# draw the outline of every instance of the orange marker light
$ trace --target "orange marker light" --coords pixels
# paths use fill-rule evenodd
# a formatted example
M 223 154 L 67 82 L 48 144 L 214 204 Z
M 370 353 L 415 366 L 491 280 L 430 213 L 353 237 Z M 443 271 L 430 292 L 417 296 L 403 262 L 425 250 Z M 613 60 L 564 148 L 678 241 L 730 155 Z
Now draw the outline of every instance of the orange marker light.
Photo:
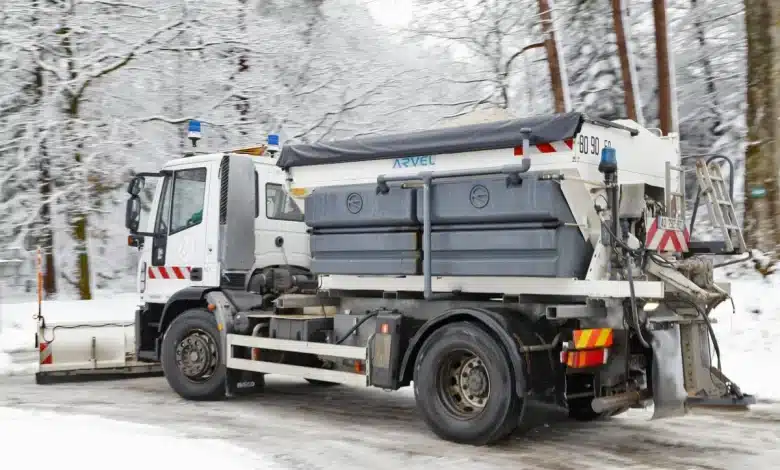
M 305 188 L 293 187 L 295 188 L 291 188 L 290 193 L 293 197 L 304 197 L 306 194 L 306 188 Z

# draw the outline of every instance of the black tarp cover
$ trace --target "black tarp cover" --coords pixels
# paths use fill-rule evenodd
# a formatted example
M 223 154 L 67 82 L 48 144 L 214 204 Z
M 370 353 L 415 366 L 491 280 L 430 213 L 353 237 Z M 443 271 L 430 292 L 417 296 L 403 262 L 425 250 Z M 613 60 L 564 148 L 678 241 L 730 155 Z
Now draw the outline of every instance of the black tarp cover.
M 531 130 L 530 139 L 531 145 L 554 142 L 572 138 L 579 132 L 585 117 L 582 113 L 573 112 L 567 113 L 501 121 L 446 128 L 434 129 L 398 134 L 380 135 L 361 138 L 311 144 L 298 144 L 284 145 L 276 165 L 284 169 L 301 166 L 367 161 L 381 159 L 456 153 L 517 147 L 522 145 L 523 135 L 520 130 L 527 128 Z

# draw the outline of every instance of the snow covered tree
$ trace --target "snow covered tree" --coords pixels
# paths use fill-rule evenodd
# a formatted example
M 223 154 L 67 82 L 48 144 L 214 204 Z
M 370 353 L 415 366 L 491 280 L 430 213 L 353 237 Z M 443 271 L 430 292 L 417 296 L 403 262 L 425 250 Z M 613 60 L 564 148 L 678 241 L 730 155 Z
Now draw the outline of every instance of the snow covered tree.
M 627 116 L 624 92 L 622 84 L 620 62 L 613 20 L 611 0 L 570 0 L 565 11 L 568 68 L 574 105 L 575 109 L 606 119 L 619 119 Z
M 464 0 L 452 0 L 445 2 L 427 0 L 419 2 L 419 13 L 409 28 L 410 32 L 435 44 L 448 48 L 451 56 L 459 61 L 457 72 L 443 80 L 442 84 L 473 85 L 479 92 L 472 97 L 470 111 L 485 106 L 512 110 L 521 107 L 515 87 L 521 76 L 539 90 L 539 83 L 550 83 L 547 62 L 535 62 L 531 71 L 528 67 L 522 68 L 523 55 L 533 53 L 544 46 L 544 39 L 539 27 L 538 2 L 529 1 L 493 0 L 475 3 Z M 533 56 L 536 60 L 545 53 L 543 48 Z M 550 92 L 546 91 L 541 95 L 549 100 Z M 541 94 L 535 93 L 538 100 Z

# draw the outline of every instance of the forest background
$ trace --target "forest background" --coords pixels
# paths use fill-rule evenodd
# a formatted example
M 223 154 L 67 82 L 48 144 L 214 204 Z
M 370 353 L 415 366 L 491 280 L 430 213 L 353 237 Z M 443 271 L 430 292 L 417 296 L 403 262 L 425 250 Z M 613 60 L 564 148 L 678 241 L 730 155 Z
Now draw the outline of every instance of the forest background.
M 309 142 L 448 125 L 460 117 L 483 113 L 499 116 L 530 116 L 571 109 L 607 119 L 633 118 L 649 128 L 679 132 L 685 161 L 712 154 L 724 154 L 735 161 L 735 200 L 750 246 L 763 253 L 761 271 L 766 275 L 780 244 L 780 193 L 777 188 L 780 154 L 776 137 L 780 129 L 780 7 L 767 0 L 269 0 L 0 0 L 0 263 L 0 275 L 10 289 L 28 289 L 36 246 L 43 250 L 45 297 L 91 298 L 96 290 L 133 291 L 138 251 L 125 245 L 124 187 L 134 172 L 155 170 L 188 149 L 186 121 L 201 120 L 208 148 L 223 150 L 257 145 L 270 133 L 280 134 L 282 142 Z M 705 227 L 697 235 L 710 236 Z

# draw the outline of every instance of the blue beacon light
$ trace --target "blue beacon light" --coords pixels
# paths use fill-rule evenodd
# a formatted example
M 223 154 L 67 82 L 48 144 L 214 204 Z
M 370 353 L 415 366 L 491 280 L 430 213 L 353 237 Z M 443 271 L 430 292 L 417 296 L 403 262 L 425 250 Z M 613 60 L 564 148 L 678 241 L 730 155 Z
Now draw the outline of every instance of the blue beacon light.
M 196 120 L 190 120 L 188 126 L 188 138 L 192 143 L 193 147 L 197 147 L 197 142 L 201 137 L 201 122 Z
M 611 147 L 604 147 L 601 152 L 601 157 L 600 162 L 598 167 L 598 171 L 604 174 L 615 173 L 617 169 L 618 164 L 617 163 L 616 150 Z

